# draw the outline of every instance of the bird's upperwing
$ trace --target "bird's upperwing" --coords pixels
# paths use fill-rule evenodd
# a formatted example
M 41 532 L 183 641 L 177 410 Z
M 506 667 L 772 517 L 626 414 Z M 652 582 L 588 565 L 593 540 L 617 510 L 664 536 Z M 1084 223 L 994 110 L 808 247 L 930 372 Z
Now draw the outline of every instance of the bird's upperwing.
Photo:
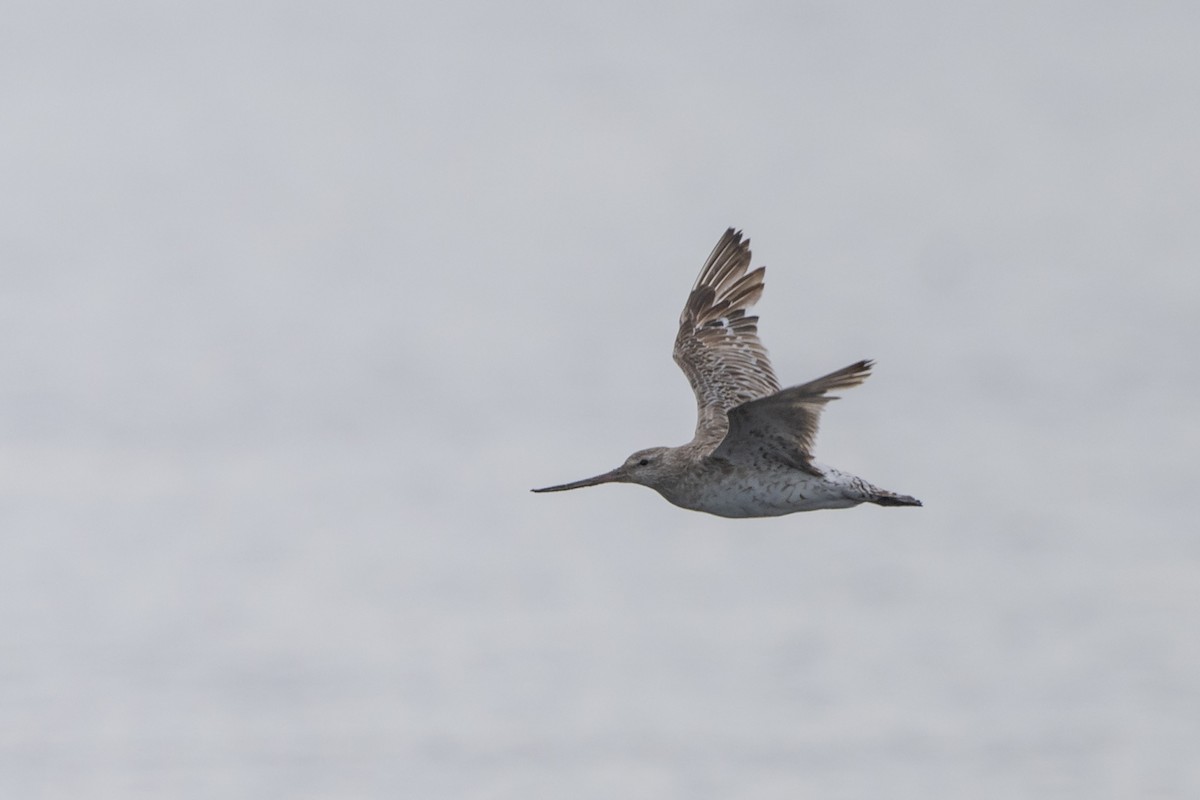
M 798 468 L 818 474 L 811 462 L 821 411 L 828 402 L 838 398 L 826 392 L 860 385 L 868 376 L 873 362 L 863 360 L 804 384 L 786 389 L 772 395 L 750 401 L 728 410 L 728 432 L 711 455 L 735 461 L 763 457 L 771 458 Z
M 674 358 L 689 380 L 697 399 L 698 413 L 695 441 L 717 444 L 726 433 L 728 410 L 750 401 L 771 395 L 781 389 L 757 332 L 757 316 L 746 316 L 746 310 L 757 302 L 763 292 L 765 267 L 748 272 L 751 259 L 750 240 L 743 240 L 741 232 L 729 228 L 718 242 L 701 271 L 681 315 L 679 331 L 674 346 Z

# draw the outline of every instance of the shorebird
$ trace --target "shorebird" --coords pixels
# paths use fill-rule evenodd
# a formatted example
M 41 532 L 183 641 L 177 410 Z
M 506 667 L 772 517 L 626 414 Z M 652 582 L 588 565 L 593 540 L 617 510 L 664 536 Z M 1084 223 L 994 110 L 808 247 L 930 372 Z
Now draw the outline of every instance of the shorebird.
M 634 452 L 620 467 L 594 477 L 532 491 L 556 492 L 608 483 L 635 483 L 654 489 L 675 506 L 733 518 L 774 516 L 819 509 L 852 507 L 866 502 L 884 506 L 922 506 L 914 497 L 878 488 L 863 479 L 813 461 L 812 452 L 821 411 L 835 396 L 826 393 L 859 385 L 868 377 L 873 362 L 865 359 L 803 384 L 782 390 L 757 333 L 757 317 L 745 313 L 763 295 L 765 266 L 748 272 L 751 261 L 750 241 L 732 228 L 725 232 L 702 268 L 682 313 L 673 355 L 697 396 L 698 418 L 693 441 L 678 447 L 655 447 Z

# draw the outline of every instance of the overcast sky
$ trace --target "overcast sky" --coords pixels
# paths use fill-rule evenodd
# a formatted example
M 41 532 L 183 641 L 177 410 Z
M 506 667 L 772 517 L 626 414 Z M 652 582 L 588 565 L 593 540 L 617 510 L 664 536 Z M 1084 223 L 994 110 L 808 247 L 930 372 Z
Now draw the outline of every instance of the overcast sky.
M 738 4 L 8 3 L 0 31 L 0 661 L 0 794 L 46 797 L 1196 797 L 1200 740 L 1200 550 L 1195 533 L 1200 367 L 1200 11 L 1191 3 L 748 3 Z M 679 312 L 703 259 L 727 226 L 744 229 L 768 274 L 759 327 L 783 384 L 799 383 L 867 356 L 879 361 L 872 377 L 826 411 L 817 458 L 925 502 L 924 509 L 865 508 L 738 522 L 681 511 L 643 487 L 615 486 L 537 497 L 527 489 L 601 473 L 644 446 L 685 443 L 694 427 L 694 400 L 669 355 Z

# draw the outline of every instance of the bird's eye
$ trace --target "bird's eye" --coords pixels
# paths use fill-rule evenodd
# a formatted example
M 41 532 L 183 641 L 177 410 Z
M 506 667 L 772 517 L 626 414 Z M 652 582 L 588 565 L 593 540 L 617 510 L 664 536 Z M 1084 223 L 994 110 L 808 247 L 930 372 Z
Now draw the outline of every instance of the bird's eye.
M 649 460 L 645 458 L 643 458 L 638 462 L 639 466 L 645 466 L 649 464 Z

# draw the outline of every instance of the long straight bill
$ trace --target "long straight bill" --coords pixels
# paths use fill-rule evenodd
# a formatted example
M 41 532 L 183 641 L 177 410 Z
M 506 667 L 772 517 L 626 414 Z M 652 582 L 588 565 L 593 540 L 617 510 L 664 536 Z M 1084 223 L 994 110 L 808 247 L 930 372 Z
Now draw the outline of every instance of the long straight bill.
M 593 477 L 565 484 L 530 490 L 537 493 L 563 491 L 592 486 L 612 482 L 619 480 L 619 470 L 612 470 L 612 471 Z

